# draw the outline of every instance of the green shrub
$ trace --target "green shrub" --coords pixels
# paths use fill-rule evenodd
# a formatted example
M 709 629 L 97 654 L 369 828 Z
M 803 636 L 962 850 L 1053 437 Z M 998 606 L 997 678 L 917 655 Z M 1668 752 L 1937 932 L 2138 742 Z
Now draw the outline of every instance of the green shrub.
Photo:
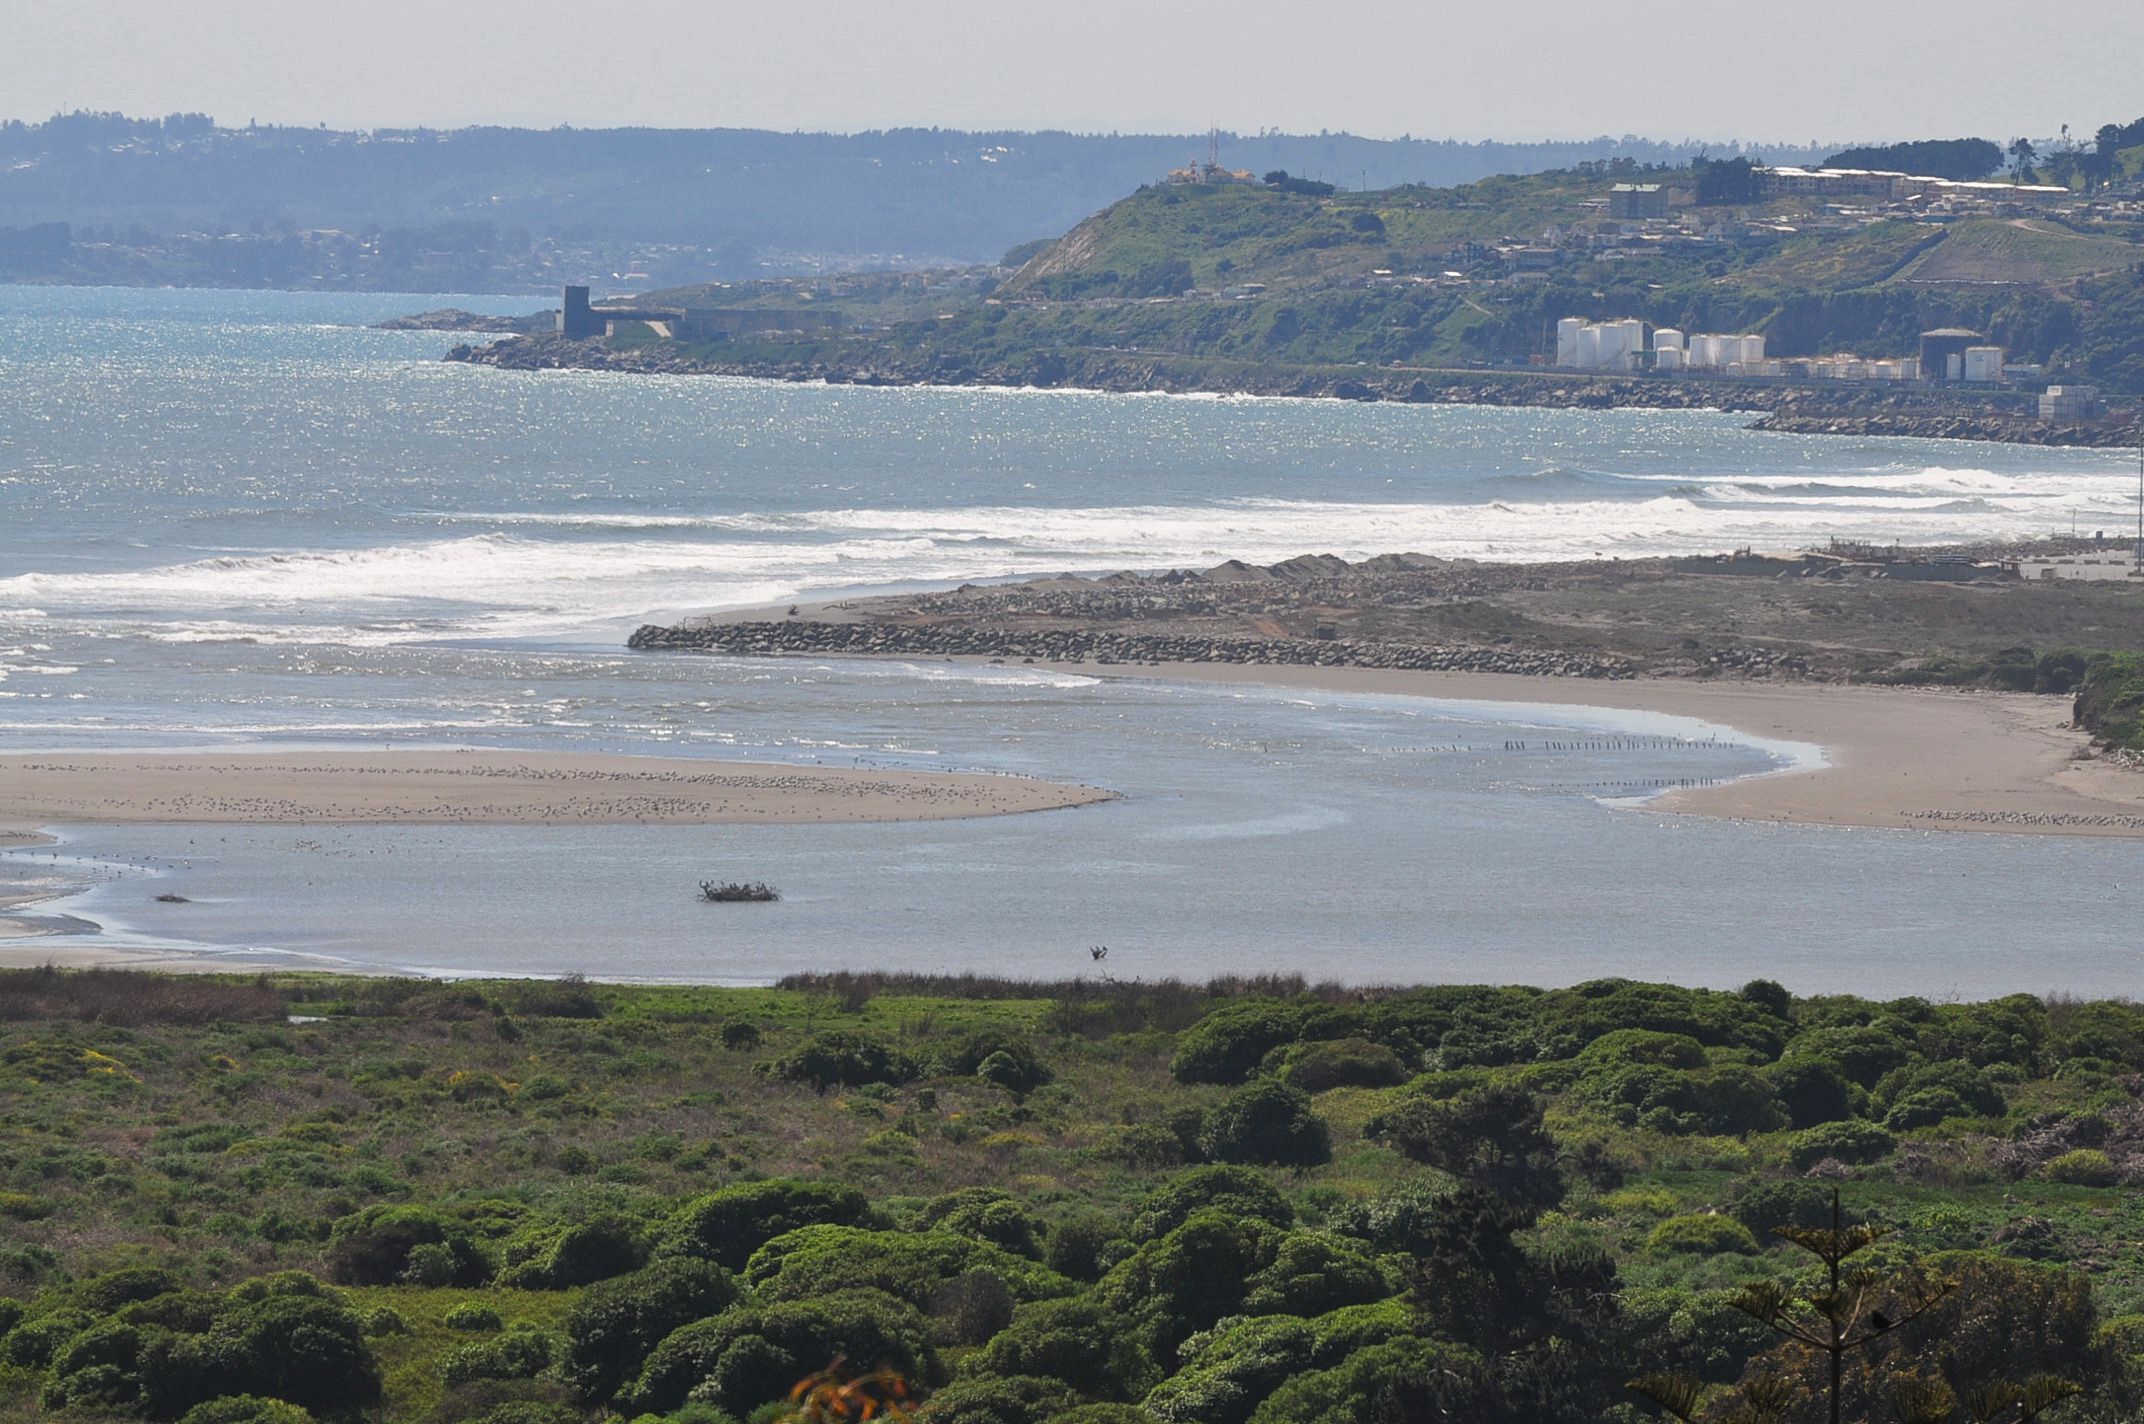
M 922 1212 L 921 1223 L 926 1228 L 940 1229 L 998 1247 L 1013 1254 L 1037 1261 L 1043 1257 L 1037 1220 L 1009 1194 L 992 1188 L 969 1188 L 934 1199 Z
M 772 1238 L 808 1225 L 861 1225 L 872 1217 L 869 1202 L 855 1189 L 837 1184 L 778 1179 L 730 1186 L 692 1199 L 679 1210 L 668 1231 L 665 1252 L 712 1261 L 730 1270 L 741 1270 L 754 1252 Z
M 627 1273 L 642 1265 L 646 1250 L 638 1223 L 615 1213 L 598 1213 L 584 1220 L 564 1223 L 547 1223 L 516 1235 L 504 1246 L 498 1284 L 514 1288 L 565 1289 Z
M 492 1339 L 468 1343 L 448 1352 L 440 1362 L 443 1382 L 451 1387 L 477 1380 L 533 1379 L 551 1364 L 554 1352 L 553 1342 L 547 1335 L 530 1327 L 517 1325 Z
M 1242 1083 L 1270 1052 L 1299 1038 L 1309 1013 L 1305 1006 L 1271 999 L 1243 999 L 1218 1007 L 1178 1036 L 1171 1071 L 1180 1083 Z
M 1167 1235 L 1147 1242 L 1108 1272 L 1096 1288 L 1103 1305 L 1133 1320 L 1154 1356 L 1165 1359 L 1189 1335 L 1210 1328 L 1223 1317 L 1241 1313 L 1251 1278 L 1274 1262 L 1284 1232 L 1260 1220 L 1209 1208 L 1196 1213 Z
M 1018 1308 L 1010 1324 L 963 1364 L 963 1374 L 1008 1377 L 1037 1375 L 1062 1380 L 1089 1399 L 1127 1400 L 1141 1397 L 1159 1376 L 1152 1360 L 1136 1341 L 1127 1323 L 1089 1295 L 1034 1303 Z
M 438 1248 L 419 1255 L 415 1263 L 424 1278 L 412 1284 L 469 1286 L 483 1283 L 490 1268 L 466 1224 L 420 1206 L 375 1205 L 335 1222 L 330 1234 L 326 1261 L 330 1278 L 347 1285 L 387 1285 L 403 1280 L 412 1267 L 412 1254 L 424 1247 Z
M 676 1329 L 653 1350 L 629 1396 L 632 1409 L 663 1412 L 680 1407 L 689 1396 L 742 1416 L 764 1404 L 784 1398 L 795 1381 L 839 1358 L 888 1368 L 927 1386 L 938 1374 L 937 1358 L 929 1343 L 927 1322 L 916 1309 L 872 1289 L 845 1289 L 812 1299 L 757 1306 L 740 1306 Z
M 1345 1236 L 1326 1232 L 1294 1232 L 1281 1239 L 1271 1262 L 1246 1279 L 1242 1310 L 1249 1315 L 1274 1314 L 1317 1316 L 1346 1307 L 1375 1303 L 1393 1294 L 1398 1285 L 1385 1268 L 1362 1244 Z
M 877 1083 L 897 1085 L 916 1077 L 916 1066 L 895 1048 L 863 1033 L 847 1030 L 835 1030 L 819 1033 L 792 1052 L 764 1066 L 772 1076 L 806 1084 L 822 1093 L 835 1086 L 857 1087 Z
M 1262 1078 L 1243 1086 L 1207 1113 L 1197 1138 L 1204 1156 L 1223 1163 L 1310 1166 L 1325 1163 L 1331 1157 L 1329 1128 L 1313 1111 L 1309 1094 L 1272 1078 Z
M 43 1369 L 66 1343 L 94 1323 L 94 1317 L 84 1312 L 72 1310 L 57 1310 L 24 1319 L 0 1339 L 0 1362 L 21 1368 Z
M 1034 1376 L 997 1376 L 962 1380 L 934 1393 L 915 1417 L 919 1424 L 1039 1424 L 1080 1405 L 1080 1396 L 1061 1380 Z
M 1276 1068 L 1281 1080 L 1292 1087 L 1314 1094 L 1340 1087 L 1392 1087 L 1406 1080 L 1406 1066 L 1391 1048 L 1356 1037 L 1293 1045 L 1281 1051 Z
M 1129 1232 L 1134 1241 L 1150 1241 L 1176 1229 L 1197 1212 L 1211 1209 L 1285 1228 L 1294 1222 L 1294 1209 L 1265 1176 L 1244 1166 L 1201 1166 L 1179 1174 L 1147 1197 Z
M 1983 1069 L 1963 1061 L 1947 1060 L 1902 1066 L 1884 1075 L 1871 1094 L 1871 1105 L 1892 1131 L 1904 1131 L 1957 1117 L 2002 1115 L 2005 1105 L 2001 1091 Z
M 973 1076 L 1020 1096 L 1051 1081 L 1051 1071 L 1042 1063 L 1031 1042 L 1020 1035 L 1004 1029 L 991 1029 L 963 1035 L 939 1055 L 938 1072 L 953 1076 Z
M 758 1048 L 762 1041 L 762 1032 L 757 1024 L 744 1020 L 733 1020 L 724 1024 L 721 1031 L 721 1041 L 725 1049 L 733 1051 L 747 1051 Z
M 180 1424 L 313 1424 L 313 1416 L 305 1410 L 282 1400 L 250 1395 L 228 1395 L 194 1406 L 181 1417 Z
M 1768 1240 L 1776 1227 L 1791 1227 L 1813 1229 L 1831 1225 L 1834 1189 L 1808 1180 L 1752 1178 L 1742 1183 L 1732 1198 L 1728 1212 L 1761 1241 Z M 1857 1218 L 1847 1213 L 1842 1219 L 1850 1225 Z
M 1856 1089 L 1839 1066 L 1826 1059 L 1795 1056 L 1786 1058 L 1764 1070 L 1764 1075 L 1787 1113 L 1789 1127 L 1802 1129 L 1855 1116 Z
M 679 1259 L 658 1262 L 636 1273 L 595 1284 L 584 1290 L 566 1317 L 559 1373 L 583 1399 L 596 1403 L 611 1398 L 623 1382 L 638 1373 L 648 1353 L 670 1333 L 689 1322 L 717 1314 L 735 1303 L 741 1293 L 729 1272 L 704 1260 Z
M 342 1413 L 377 1399 L 380 1388 L 379 1374 L 364 1338 L 363 1322 L 340 1302 L 309 1295 L 281 1295 L 242 1304 L 218 1316 L 204 1348 L 218 1363 L 224 1393 L 263 1395 L 285 1400 L 316 1412 Z
M 1790 1042 L 1786 1057 L 1833 1064 L 1847 1080 L 1865 1089 L 1874 1087 L 1885 1075 L 1907 1063 L 1912 1056 L 1912 1044 L 1907 1038 L 1883 1025 L 1823 1026 L 1803 1031 Z
M 2061 1184 L 2091 1187 L 2107 1187 L 2117 1184 L 2120 1172 L 2107 1154 L 2096 1149 L 2084 1148 L 2064 1153 L 2047 1162 L 2040 1170 L 2047 1180 Z
M 1464 1346 L 1409 1336 L 1360 1349 L 1330 1368 L 1299 1373 L 1287 1379 L 1254 1409 L 1247 1424 L 1353 1424 L 1385 1418 L 1476 1420 L 1534 1418 L 1538 1416 L 1500 1408 L 1478 1356 Z
M 1589 1069 L 1638 1064 L 1685 1070 L 1705 1068 L 1709 1061 L 1704 1044 L 1686 1034 L 1629 1028 L 1609 1032 L 1593 1040 L 1578 1055 L 1579 1062 Z
M 1404 1155 L 1490 1193 L 1524 1211 L 1540 1210 L 1560 1202 L 1566 1189 L 1557 1160 L 1556 1143 L 1544 1126 L 1544 1105 L 1538 1097 L 1520 1088 L 1501 1083 L 1465 1092 L 1446 1102 L 1411 1097 L 1365 1123 L 1365 1134 L 1388 1141 Z
M 1793 1133 L 1787 1140 L 1789 1162 L 1796 1170 L 1805 1170 L 1819 1162 L 1827 1159 L 1849 1164 L 1874 1162 L 1888 1155 L 1896 1148 L 1897 1139 L 1890 1131 L 1867 1122 L 1846 1121 L 1821 1125 Z
M 449 1309 L 442 1318 L 442 1325 L 451 1330 L 471 1332 L 495 1331 L 503 1328 L 503 1320 L 499 1312 L 488 1304 L 476 1301 L 465 1301 Z
M 40 1220 L 49 1215 L 53 1209 L 50 1202 L 29 1193 L 16 1191 L 0 1191 L 0 1217 L 21 1221 Z
M 368 1338 L 380 1338 L 411 1334 L 411 1328 L 405 1317 L 391 1306 L 380 1305 L 362 1313 L 363 1330 Z
M 1099 1402 L 1079 1406 L 1051 1417 L 1045 1424 L 1152 1424 L 1153 1416 L 1137 1405 L 1114 1402 Z
M 1330 1223 L 1333 1229 L 1366 1242 L 1375 1250 L 1384 1253 L 1419 1254 L 1425 1247 L 1444 1192 L 1426 1184 L 1410 1183 L 1364 1201 L 1349 1203 L 1333 1214 Z
M 1147 1397 L 1147 1412 L 1168 1424 L 1242 1424 L 1274 1390 L 1311 1365 L 1316 1337 L 1309 1322 L 1291 1315 L 1268 1315 L 1234 1324 L 1195 1347 L 1187 1347 L 1185 1365 Z
M 1589 1107 L 1618 1124 L 1670 1134 L 1742 1135 L 1784 1127 L 1787 1116 L 1765 1075 L 1741 1064 L 1690 1070 L 1639 1062 L 1591 1071 L 1573 1087 L 1572 1100 Z
M 129 1267 L 91 1277 L 77 1284 L 70 1293 L 77 1302 L 94 1314 L 109 1315 L 128 1305 L 146 1301 L 180 1290 L 182 1283 L 174 1273 L 161 1267 Z
M 1680 1253 L 1710 1255 L 1732 1254 L 1755 1255 L 1762 1249 L 1748 1228 L 1732 1217 L 1710 1214 L 1692 1214 L 1667 1219 L 1654 1228 L 1647 1239 L 1647 1249 L 1656 1253 Z
M 806 1300 L 835 1290 L 869 1287 L 900 1299 L 920 1309 L 929 1309 L 937 1293 L 954 1279 L 980 1271 L 998 1279 L 1017 1301 L 1033 1300 L 1067 1293 L 1071 1285 L 1029 1260 L 1015 1256 L 993 1245 L 941 1230 L 900 1232 L 833 1226 L 812 1226 L 776 1238 L 753 1255 L 745 1276 L 763 1300 Z
M 1073 1280 L 1091 1282 L 1099 1277 L 1106 1266 L 1113 1245 L 1123 1239 L 1120 1222 L 1096 1212 L 1085 1212 L 1064 1218 L 1053 1224 L 1047 1232 L 1043 1260 L 1049 1268 Z

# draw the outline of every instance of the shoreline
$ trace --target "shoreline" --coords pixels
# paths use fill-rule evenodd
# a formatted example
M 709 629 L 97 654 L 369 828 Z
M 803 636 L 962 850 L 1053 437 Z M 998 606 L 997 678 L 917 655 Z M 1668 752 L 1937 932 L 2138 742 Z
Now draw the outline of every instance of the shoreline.
M 777 383 L 892 388 L 992 389 L 1108 395 L 1152 394 L 1348 401 L 1358 403 L 1578 410 L 1706 411 L 1756 416 L 1746 428 L 1785 434 L 1929 439 L 2061 448 L 2127 449 L 2144 437 L 2134 425 L 2041 422 L 2034 414 L 1989 409 L 1916 392 L 1835 390 L 1821 385 L 1790 386 L 1589 373 L 1551 368 L 1492 370 L 1316 364 L 1275 369 L 1231 358 L 1184 357 L 1113 352 L 1039 350 L 1017 363 L 980 367 L 929 362 L 912 368 L 811 356 L 791 361 L 715 360 L 662 346 L 617 349 L 602 342 L 536 335 L 455 346 L 442 360 L 512 371 L 564 370 L 665 376 L 717 376 Z
M 1671 790 L 1642 803 L 1644 810 L 1736 821 L 1871 829 L 2144 838 L 2144 776 L 2104 761 L 2076 759 L 2087 738 L 2069 727 L 2067 698 L 2030 694 L 1805 683 L 1729 682 L 1658 678 L 1582 681 L 1494 673 L 1405 671 L 1321 666 L 1164 664 L 1136 669 L 1080 669 L 1089 675 L 1403 696 L 1506 706 L 1552 707 L 1684 717 L 1728 728 L 1759 744 L 1798 743 L 1822 748 L 1822 765 L 1783 768 L 1714 786 Z

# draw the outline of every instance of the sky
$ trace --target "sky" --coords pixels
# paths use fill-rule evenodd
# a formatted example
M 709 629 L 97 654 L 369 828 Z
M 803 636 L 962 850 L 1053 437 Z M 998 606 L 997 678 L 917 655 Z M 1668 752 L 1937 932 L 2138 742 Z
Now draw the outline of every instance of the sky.
M 2144 2 L 2077 0 L 2039 11 L 2010 0 L 1465 0 L 766 0 L 0 0 L 0 117 L 34 120 L 79 108 L 350 128 L 459 125 L 729 127 L 850 131 L 899 126 L 1116 132 L 1286 131 L 1526 140 L 1600 135 L 1822 142 L 1950 136 L 2041 136 L 2144 116 Z

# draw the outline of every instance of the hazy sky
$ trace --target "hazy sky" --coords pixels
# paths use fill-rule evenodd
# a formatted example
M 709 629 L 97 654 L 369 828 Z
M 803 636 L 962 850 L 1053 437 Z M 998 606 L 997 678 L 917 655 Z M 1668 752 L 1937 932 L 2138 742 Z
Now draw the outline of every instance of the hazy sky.
M 1635 133 L 1658 138 L 1809 140 L 2052 133 L 2064 121 L 2082 130 L 2144 114 L 2144 2 L 2079 0 L 2039 8 L 2005 0 L 1467 0 L 1234 0 L 787 0 L 783 3 L 658 0 L 0 0 L 0 117 L 35 119 L 73 108 L 207 112 L 222 120 L 366 127 L 430 124 L 731 126 L 850 130 L 902 125 L 1095 131 L 1346 130 L 1380 136 L 1533 138 Z

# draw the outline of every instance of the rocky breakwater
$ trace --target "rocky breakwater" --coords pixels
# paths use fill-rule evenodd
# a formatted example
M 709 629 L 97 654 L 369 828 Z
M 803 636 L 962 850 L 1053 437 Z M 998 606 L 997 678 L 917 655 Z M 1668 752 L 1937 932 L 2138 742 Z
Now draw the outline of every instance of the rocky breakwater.
M 828 623 L 790 619 L 778 622 L 696 623 L 642 626 L 629 639 L 628 648 L 646 651 L 696 651 L 737 656 L 777 655 L 959 657 L 1101 665 L 1183 663 L 1349 667 L 1418 671 L 1494 672 L 1538 676 L 1621 679 L 1637 675 L 1627 662 L 1585 653 L 1470 646 L 1435 646 L 1340 639 L 1210 638 L 1191 635 L 1132 633 L 1080 628 L 1022 629 L 878 623 Z
M 1751 429 L 1794 434 L 1869 436 L 1899 436 L 1927 439 L 1952 439 L 2055 447 L 2128 448 L 2144 442 L 2144 428 L 2111 424 L 2057 424 L 2017 418 L 1963 414 L 1902 414 L 1832 415 L 1781 412 L 1753 421 Z
M 2144 431 L 2124 421 L 2050 422 L 2039 420 L 2035 403 L 2023 393 L 2001 393 L 1973 403 L 1917 391 L 1862 390 L 1791 393 L 1773 412 L 1753 422 L 1751 428 L 1781 433 L 1950 439 L 2046 446 L 2119 448 L 2137 445 Z

